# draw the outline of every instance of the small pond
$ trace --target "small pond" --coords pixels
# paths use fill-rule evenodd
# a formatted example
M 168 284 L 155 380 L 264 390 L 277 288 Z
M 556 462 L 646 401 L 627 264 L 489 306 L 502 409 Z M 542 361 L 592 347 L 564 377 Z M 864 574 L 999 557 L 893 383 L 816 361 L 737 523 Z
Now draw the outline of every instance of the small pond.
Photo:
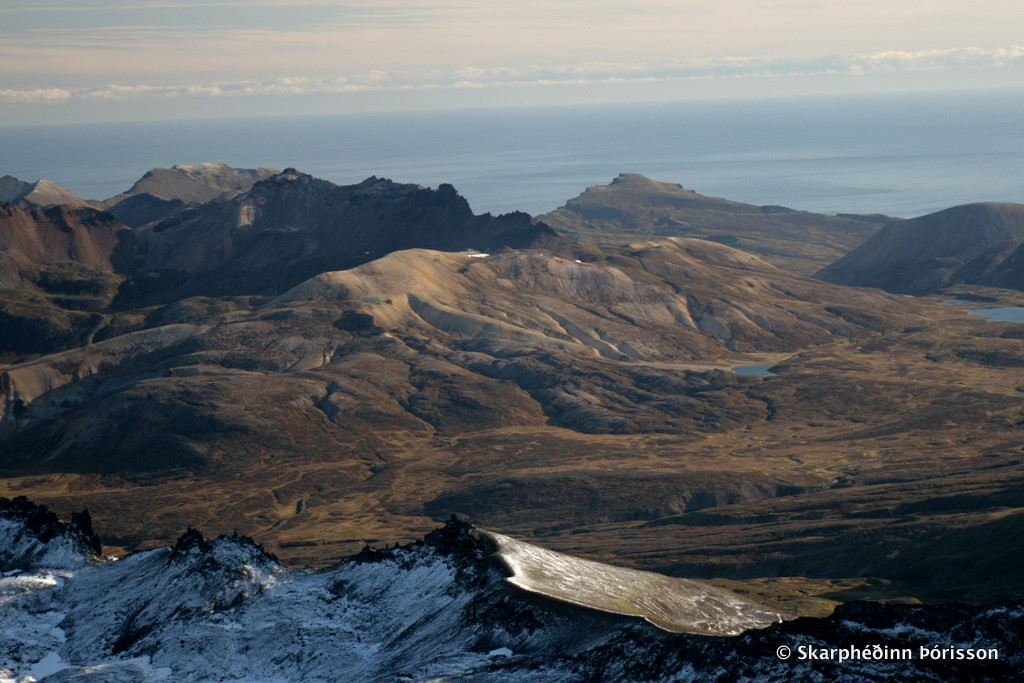
M 733 373 L 743 376 L 758 376 L 767 377 L 774 374 L 768 369 L 773 366 L 765 365 L 744 365 L 742 366 L 736 366 L 731 369 Z
M 971 315 L 982 316 L 994 321 L 1024 323 L 1024 307 L 1004 307 L 1000 308 L 975 309 L 968 312 Z

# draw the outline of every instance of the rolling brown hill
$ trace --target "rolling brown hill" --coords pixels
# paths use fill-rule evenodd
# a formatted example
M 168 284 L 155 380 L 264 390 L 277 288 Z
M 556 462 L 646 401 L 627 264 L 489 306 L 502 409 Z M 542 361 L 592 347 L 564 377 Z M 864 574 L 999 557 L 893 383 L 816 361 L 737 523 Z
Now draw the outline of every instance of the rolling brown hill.
M 1004 203 L 978 203 L 959 206 L 910 220 L 889 224 L 849 254 L 819 271 L 814 277 L 833 283 L 877 287 L 888 291 L 913 294 L 930 294 L 950 285 L 965 284 L 1024 289 L 1024 205 Z
M 91 269 L 109 272 L 115 271 L 115 252 L 128 228 L 109 215 L 89 207 L 63 205 L 45 209 L 25 209 L 7 204 L 0 204 L 0 249 L 7 257 L 24 264 L 49 265 L 72 262 Z
M 350 270 L 320 274 L 258 309 L 201 314 L 174 304 L 153 315 L 162 325 L 4 370 L 5 437 L 18 436 L 3 457 L 20 461 L 44 444 L 48 461 L 80 468 L 82 461 L 108 471 L 161 469 L 168 462 L 214 464 L 187 440 L 213 438 L 228 458 L 251 458 L 220 439 L 251 431 L 260 440 L 281 426 L 270 418 L 260 427 L 259 408 L 242 410 L 235 400 L 178 404 L 182 419 L 165 423 L 166 412 L 182 400 L 179 389 L 194 385 L 236 394 L 240 402 L 299 390 L 298 401 L 318 384 L 322 399 L 312 416 L 336 418 L 345 431 L 359 432 L 349 422 L 378 421 L 412 430 L 457 433 L 480 428 L 554 422 L 588 433 L 713 429 L 764 414 L 762 403 L 728 391 L 688 395 L 687 388 L 706 386 L 708 380 L 689 376 L 689 370 L 711 371 L 738 352 L 793 352 L 809 344 L 866 337 L 905 323 L 907 305 L 879 292 L 832 287 L 781 271 L 744 252 L 697 240 L 667 240 L 610 252 L 606 263 L 580 263 L 539 251 L 512 251 L 490 256 L 422 250 L 400 251 Z M 67 428 L 76 416 L 124 410 L 132 419 L 105 419 L 99 431 Z M 716 414 L 715 405 L 735 401 L 736 415 Z
M 538 218 L 575 240 L 600 243 L 619 243 L 640 239 L 673 236 L 700 238 L 719 242 L 761 255 L 775 265 L 808 275 L 845 254 L 868 238 L 885 219 L 878 216 L 830 216 L 799 211 L 778 206 L 756 206 L 698 194 L 677 184 L 654 181 L 638 174 L 621 174 L 608 185 L 592 187 L 560 208 Z

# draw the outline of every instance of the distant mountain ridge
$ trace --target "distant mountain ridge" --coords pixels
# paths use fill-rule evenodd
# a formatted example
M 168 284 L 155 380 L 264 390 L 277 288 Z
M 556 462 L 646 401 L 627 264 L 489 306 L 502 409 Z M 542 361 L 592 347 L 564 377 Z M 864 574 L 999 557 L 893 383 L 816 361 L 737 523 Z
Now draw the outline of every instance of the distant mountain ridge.
M 756 206 L 700 194 L 673 183 L 658 182 L 634 173 L 622 173 L 609 185 L 591 187 L 556 211 L 537 217 L 572 239 L 602 243 L 611 243 L 670 236 L 693 237 L 716 241 L 761 255 L 774 265 L 809 275 L 847 252 L 868 238 L 888 218 L 877 216 L 830 216 L 799 211 L 779 206 Z
M 0 337 L 0 353 L 46 353 L 124 333 L 145 324 L 140 316 L 121 312 L 143 305 L 170 303 L 186 295 L 227 295 L 279 294 L 315 274 L 354 266 L 395 250 L 418 247 L 452 250 L 542 246 L 560 248 L 566 240 L 525 214 L 474 216 L 467 202 L 448 184 L 432 190 L 373 177 L 357 185 L 341 186 L 290 169 L 286 174 L 266 169 L 234 169 L 221 163 L 184 165 L 150 171 L 128 193 L 106 213 L 80 203 L 39 210 L 0 203 L 0 318 L 10 334 Z M 121 209 L 131 212 L 146 226 L 133 230 L 116 219 Z M 25 195 L 35 185 L 8 178 L 9 195 Z
M 163 219 L 182 210 L 222 198 L 226 199 L 251 188 L 256 183 L 280 172 L 269 168 L 247 169 L 233 168 L 222 162 L 176 165 L 170 168 L 156 168 L 149 171 L 126 192 L 107 199 L 99 204 L 128 226 L 137 227 Z
M 180 199 L 187 202 L 204 203 L 226 193 L 245 191 L 257 182 L 278 174 L 279 170 L 261 167 L 256 169 L 234 168 L 222 162 L 200 163 L 175 165 L 170 168 L 155 168 L 148 172 L 130 188 L 126 195 L 137 195 L 145 192 L 164 199 Z
M 250 191 L 173 216 L 134 235 L 141 268 L 173 273 L 192 291 L 206 293 L 279 293 L 318 273 L 351 267 L 393 251 L 412 248 L 430 248 L 448 251 L 469 249 L 488 250 L 506 247 L 556 246 L 566 242 L 551 229 L 522 212 L 497 216 L 473 214 L 468 203 L 451 185 L 441 184 L 436 190 L 372 177 L 356 185 L 342 186 L 290 169 L 254 184 Z
M 928 294 L 954 284 L 982 285 L 1012 289 L 1024 289 L 1024 205 L 1008 203 L 977 203 L 958 206 L 917 218 L 888 224 L 857 249 L 818 272 L 815 278 L 838 284 L 876 287 L 897 293 Z
M 5 175 L 0 180 L 0 202 L 11 204 L 28 209 L 45 208 L 57 205 L 82 206 L 88 204 L 68 190 L 49 181 L 42 179 L 32 183 L 22 181 L 10 175 Z

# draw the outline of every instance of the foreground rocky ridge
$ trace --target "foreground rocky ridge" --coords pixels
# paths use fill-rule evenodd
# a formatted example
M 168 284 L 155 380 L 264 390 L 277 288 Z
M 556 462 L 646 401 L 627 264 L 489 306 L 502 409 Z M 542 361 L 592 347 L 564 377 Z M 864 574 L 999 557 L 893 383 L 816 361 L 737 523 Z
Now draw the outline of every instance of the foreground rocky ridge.
M 1 537 L 0 590 L 0 674 L 17 680 L 26 675 L 53 680 L 157 680 L 165 678 L 315 680 L 402 678 L 419 681 L 453 676 L 464 680 L 557 681 L 592 680 L 794 680 L 876 680 L 881 676 L 929 682 L 967 676 L 975 680 L 1007 680 L 1021 664 L 1020 645 L 1012 635 L 1022 627 L 1024 608 L 1019 602 L 975 607 L 949 605 L 924 608 L 860 603 L 845 605 L 828 619 L 799 619 L 730 638 L 669 634 L 638 620 L 594 612 L 521 592 L 502 580 L 501 567 L 488 560 L 489 541 L 454 519 L 416 544 L 385 550 L 368 550 L 320 572 L 284 569 L 249 539 L 229 536 L 208 541 L 192 529 L 173 546 L 136 554 L 117 562 L 98 562 L 84 550 L 57 568 L 47 562 L 51 555 L 11 561 L 10 533 Z M 800 647 L 820 651 L 853 647 L 869 649 L 911 649 L 910 659 L 826 661 L 799 658 Z M 26 519 L 41 513 L 0 500 L 0 527 L 31 535 Z M 920 658 L 921 646 L 931 651 L 977 649 L 990 658 L 980 661 Z M 42 545 L 75 542 L 67 527 Z M 779 646 L 792 648 L 792 660 L 779 660 Z M 597 566 L 589 581 L 597 587 L 603 579 Z

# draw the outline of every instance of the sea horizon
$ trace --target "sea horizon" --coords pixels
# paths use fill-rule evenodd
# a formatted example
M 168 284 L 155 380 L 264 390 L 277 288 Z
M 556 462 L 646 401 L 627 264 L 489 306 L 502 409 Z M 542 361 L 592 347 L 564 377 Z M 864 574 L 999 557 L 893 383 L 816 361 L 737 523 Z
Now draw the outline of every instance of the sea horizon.
M 777 205 L 822 213 L 875 213 L 908 218 L 965 203 L 988 201 L 1024 202 L 1024 134 L 1016 119 L 1024 100 L 1023 90 L 1003 90 L 763 99 L 348 114 L 326 114 L 144 122 L 0 127 L 0 143 L 6 151 L 0 172 L 31 182 L 44 177 L 86 199 L 103 199 L 125 191 L 150 168 L 218 161 L 237 167 L 294 168 L 342 185 L 375 176 L 433 187 L 449 182 L 467 199 L 476 213 L 519 211 L 539 215 L 555 209 L 591 186 L 607 184 L 620 173 L 638 173 L 708 195 L 759 205 Z

